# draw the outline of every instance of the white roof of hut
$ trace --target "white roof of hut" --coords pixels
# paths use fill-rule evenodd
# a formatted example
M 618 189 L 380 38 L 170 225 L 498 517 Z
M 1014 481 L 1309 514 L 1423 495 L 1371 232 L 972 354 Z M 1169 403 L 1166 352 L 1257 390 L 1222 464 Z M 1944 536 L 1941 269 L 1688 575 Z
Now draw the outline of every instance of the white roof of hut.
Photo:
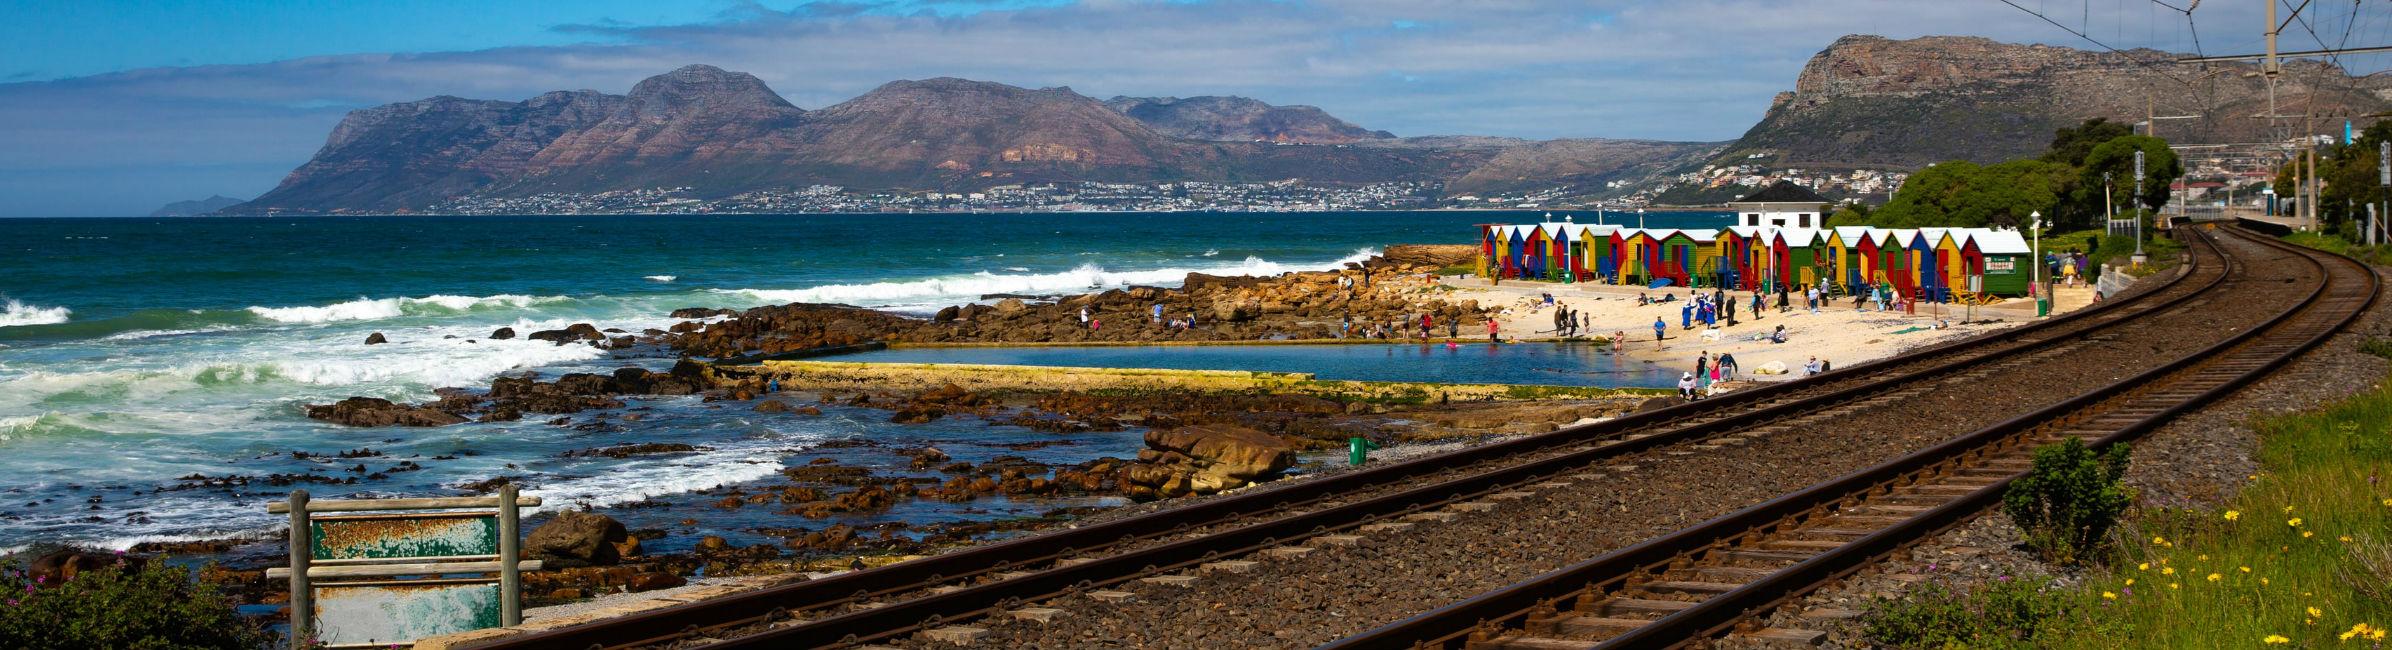
M 2014 230 L 1987 229 L 1974 233 L 1972 239 L 1978 247 L 1980 252 L 1986 254 L 2030 254 L 2031 250 L 2026 239 Z

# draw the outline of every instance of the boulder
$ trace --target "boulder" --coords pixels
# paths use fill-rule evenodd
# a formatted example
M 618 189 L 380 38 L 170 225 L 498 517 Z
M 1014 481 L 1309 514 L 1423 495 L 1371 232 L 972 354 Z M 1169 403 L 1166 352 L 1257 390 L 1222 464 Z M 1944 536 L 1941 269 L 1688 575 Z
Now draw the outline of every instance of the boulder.
M 27 573 L 44 583 L 54 585 L 73 578 L 78 574 L 104 568 L 121 566 L 127 570 L 140 568 L 145 562 L 144 558 L 96 551 L 66 547 L 50 551 L 33 558 L 27 566 Z
M 492 332 L 487 338 L 495 340 L 509 340 L 513 339 L 517 336 L 517 332 L 511 327 L 500 327 Z
M 1128 465 L 1122 476 L 1126 490 L 1133 499 L 1146 500 L 1213 493 L 1276 477 L 1295 461 L 1294 447 L 1275 436 L 1245 427 L 1204 425 L 1165 430 L 1151 430 L 1144 436 L 1149 449 L 1141 451 L 1138 462 Z
M 761 413 L 783 413 L 791 411 L 789 405 L 785 402 L 778 400 L 763 400 L 755 404 L 754 410 Z
M 1001 314 L 1016 314 L 1027 310 L 1027 304 L 1019 298 L 1009 298 L 998 301 L 993 307 L 996 313 Z
M 625 527 L 610 516 L 567 510 L 533 530 L 525 543 L 525 551 L 536 558 L 549 561 L 551 567 L 564 568 L 580 566 L 604 566 L 616 564 L 620 559 L 618 545 L 629 538 Z
M 693 307 L 677 309 L 669 313 L 669 317 L 679 319 L 699 319 L 717 316 L 732 316 L 738 314 L 735 310 L 724 308 L 701 308 Z
M 933 322 L 942 323 L 948 323 L 957 320 L 961 313 L 961 308 L 957 306 L 948 306 L 936 312 L 933 318 Z
M 384 334 L 380 332 L 373 332 L 364 341 L 364 345 L 374 345 L 388 343 Z
M 351 426 L 372 427 L 399 425 L 423 427 L 443 426 L 465 422 L 466 418 L 433 408 L 395 404 L 386 399 L 365 397 L 352 397 L 330 405 L 309 405 L 305 407 L 307 417 Z
M 635 575 L 626 586 L 627 592 L 643 592 L 685 586 L 687 581 L 676 574 L 665 572 L 651 572 Z

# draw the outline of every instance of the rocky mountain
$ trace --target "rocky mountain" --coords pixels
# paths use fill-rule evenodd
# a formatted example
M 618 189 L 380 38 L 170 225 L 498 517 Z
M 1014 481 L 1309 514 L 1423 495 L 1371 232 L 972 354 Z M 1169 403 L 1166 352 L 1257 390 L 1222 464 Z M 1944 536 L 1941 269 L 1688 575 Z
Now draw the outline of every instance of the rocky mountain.
M 1961 159 L 1984 163 L 2035 155 L 2048 145 L 2055 129 L 2098 116 L 2121 122 L 2141 122 L 2148 114 L 2200 116 L 2159 122 L 2159 136 L 2181 143 L 2255 142 L 2268 139 L 2268 121 L 2249 117 L 2267 113 L 2266 82 L 2253 63 L 2178 64 L 2172 54 L 2149 50 L 2099 52 L 2044 45 L 2006 44 L 1983 38 L 1940 36 L 1901 40 L 1857 35 L 1839 39 L 1805 64 L 1792 92 L 1779 94 L 1763 120 L 1721 153 L 1720 162 L 1740 162 L 1762 153 L 1761 161 L 1780 167 L 1912 169 L 1944 160 Z M 2381 77 L 2354 78 L 2341 69 L 2312 61 L 2284 63 L 2277 90 L 2279 114 L 2318 116 L 2302 133 L 2337 126 L 2343 119 L 2392 110 L 2392 81 Z
M 228 211 L 238 213 L 404 212 L 463 197 L 501 197 L 683 186 L 704 197 L 826 184 L 868 189 L 957 191 L 1014 183 L 1063 181 L 1162 182 L 1186 180 L 1249 182 L 1297 179 L 1312 182 L 1452 181 L 1468 188 L 1656 172 L 1647 154 L 1684 155 L 1716 144 L 1581 140 L 1551 142 L 1532 155 L 1502 156 L 1527 141 L 1478 138 L 1401 139 L 1354 126 L 1311 107 L 1273 106 L 1244 98 L 1118 99 L 1110 105 L 1064 88 L 1031 89 L 953 78 L 893 82 L 848 101 L 810 111 L 791 105 L 751 75 L 695 64 L 640 82 L 625 96 L 588 91 L 552 92 L 519 103 L 442 97 L 353 111 L 333 132 L 322 149 L 269 193 Z
M 205 199 L 180 201 L 169 203 L 146 216 L 154 218 L 200 216 L 212 213 L 220 209 L 243 203 L 243 200 L 217 195 L 213 195 Z
M 1317 107 L 1300 105 L 1276 106 L 1249 98 L 1220 96 L 1140 98 L 1118 96 L 1104 102 L 1107 107 L 1133 118 L 1166 135 L 1186 139 L 1220 141 L 1262 141 L 1278 143 L 1339 144 L 1359 141 L 1393 139 L 1394 135 L 1385 131 L 1368 130 L 1332 116 Z

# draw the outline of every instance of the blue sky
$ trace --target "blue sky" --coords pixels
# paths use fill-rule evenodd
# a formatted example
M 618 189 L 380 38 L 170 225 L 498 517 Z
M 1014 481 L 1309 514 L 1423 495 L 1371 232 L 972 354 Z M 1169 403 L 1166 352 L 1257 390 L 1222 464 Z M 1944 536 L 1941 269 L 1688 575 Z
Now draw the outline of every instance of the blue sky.
M 891 80 L 954 76 L 1032 87 L 1067 86 L 1092 97 L 1226 94 L 1319 107 L 1359 125 L 1407 136 L 1441 134 L 1727 140 L 1749 128 L 1819 50 L 1846 33 L 1907 38 L 1945 33 L 2080 47 L 2092 45 L 1995 0 L 991 0 L 802 2 L 638 1 L 66 2 L 0 2 L 0 217 L 140 215 L 166 202 L 221 194 L 245 198 L 267 191 L 316 150 L 348 110 L 439 95 L 515 101 L 560 88 L 623 92 L 640 79 L 696 62 L 753 73 L 801 109 L 828 107 Z M 2184 18 L 2150 3 L 2119 2 L 2087 10 L 2069 23 L 2112 45 L 2191 51 Z M 2203 52 L 2243 52 L 2259 47 L 2257 3 L 2212 3 L 2198 9 Z M 2392 40 L 2392 12 L 2374 11 L 2352 27 L 2354 44 Z M 2339 35 L 2337 22 L 2286 33 L 2286 49 L 2307 49 Z

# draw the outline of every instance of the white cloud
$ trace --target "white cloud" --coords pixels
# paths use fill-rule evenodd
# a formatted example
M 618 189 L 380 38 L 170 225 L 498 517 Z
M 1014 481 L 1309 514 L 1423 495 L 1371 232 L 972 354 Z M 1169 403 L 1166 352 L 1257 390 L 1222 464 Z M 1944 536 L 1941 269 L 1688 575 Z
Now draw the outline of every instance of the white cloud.
M 143 184 L 101 196 L 34 183 L 0 183 L 0 216 L 140 214 L 160 203 L 218 192 L 256 194 L 279 180 L 279 173 L 217 190 L 196 185 L 223 182 L 224 173 L 177 175 L 174 169 L 290 168 L 307 159 L 346 109 L 440 95 L 516 100 L 558 88 L 624 92 L 639 79 L 692 62 L 754 73 L 801 108 L 823 108 L 893 79 L 956 76 L 1031 86 L 1067 85 L 1089 96 L 1239 94 L 1277 103 L 1308 103 L 1370 128 L 1406 135 L 1439 134 L 1723 140 L 1743 133 L 1816 51 L 1848 32 L 1905 37 L 1959 33 L 2089 48 L 2073 36 L 1998 2 L 1859 0 L 1652 0 L 1595 2 L 1394 0 L 1236 1 L 1192 3 L 1105 0 L 1067 6 L 948 15 L 836 10 L 819 6 L 793 14 L 746 7 L 717 24 L 645 28 L 577 27 L 617 35 L 619 44 L 505 48 L 467 52 L 325 56 L 262 64 L 153 69 L 47 82 L 1 84 L 0 175 L 81 170 Z M 2176 16 L 2139 7 L 2099 9 L 2084 25 L 2112 44 L 2190 48 Z M 2200 9 L 2206 50 L 2235 47 L 2240 32 L 2257 32 L 2256 7 L 2206 6 Z

